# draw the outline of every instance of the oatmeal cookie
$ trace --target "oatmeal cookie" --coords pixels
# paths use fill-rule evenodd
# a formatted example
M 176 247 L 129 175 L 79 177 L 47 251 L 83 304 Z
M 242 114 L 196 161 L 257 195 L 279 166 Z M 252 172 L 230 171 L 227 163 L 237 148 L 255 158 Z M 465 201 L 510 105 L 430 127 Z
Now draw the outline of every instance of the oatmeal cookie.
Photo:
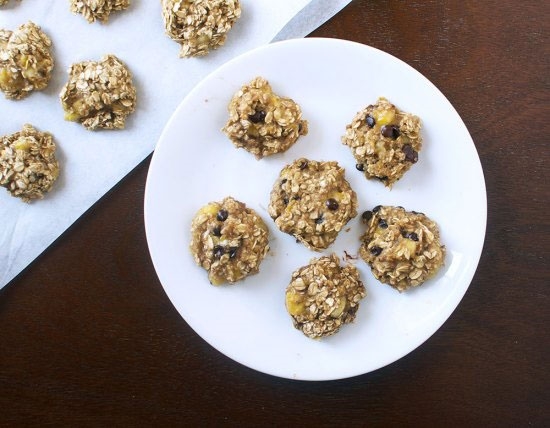
M 196 263 L 208 271 L 209 281 L 214 285 L 220 285 L 227 282 L 233 283 L 258 272 L 260 264 L 269 250 L 267 226 L 254 210 L 247 208 L 245 204 L 230 197 L 227 197 L 220 202 L 212 202 L 200 209 L 192 220 L 190 249 Z
M 69 69 L 69 80 L 60 93 L 60 97 L 65 114 L 65 119 L 81 123 L 87 130 L 94 130 L 98 128 L 111 129 L 124 129 L 126 118 L 136 110 L 136 90 L 132 80 L 132 75 L 123 62 L 113 55 L 106 55 L 100 62 L 88 61 L 73 64 Z
M 8 99 L 14 99 L 18 100 L 26 97 L 34 90 L 41 90 L 45 89 L 51 78 L 54 62 L 51 52 L 51 41 L 39 26 L 30 21 L 13 31 L 0 29 L 0 88 Z
M 366 232 L 361 237 L 360 257 L 368 263 L 375 277 L 382 282 L 390 285 L 401 292 L 409 288 L 418 286 L 435 275 L 444 262 L 445 254 L 445 247 L 441 244 L 438 226 L 424 214 L 413 211 L 410 212 L 401 207 L 383 206 L 375 206 L 373 210 L 364 212 L 362 218 L 367 226 Z
M 75 14 L 82 14 L 89 23 L 93 23 L 97 20 L 103 23 L 107 22 L 111 13 L 114 11 L 120 11 L 128 8 L 130 4 L 130 0 L 70 0 L 70 10 Z
M 25 202 L 29 202 L 34 199 L 43 198 L 44 194 L 49 191 L 59 174 L 59 165 L 55 155 L 56 146 L 50 133 L 37 131 L 32 125 L 25 124 L 21 131 L 0 138 L 0 185 L 6 188 L 12 196 L 19 197 Z
M 274 93 L 269 83 L 263 77 L 257 77 L 248 84 L 243 86 L 233 97 L 228 107 L 230 118 L 222 130 L 231 140 L 236 147 L 243 148 L 253 154 L 259 159 L 266 156 L 285 151 L 294 144 L 301 135 L 306 135 L 308 131 L 308 122 L 302 119 L 301 107 L 289 98 L 281 97 Z
M 9 1 L 10 0 L 0 0 L 0 6 L 6 5 Z M 22 0 L 18 0 L 16 1 L 20 1 Z
M 223 45 L 226 41 L 227 33 L 241 15 L 241 9 L 239 0 L 196 0 L 192 1 L 182 0 L 162 0 L 162 12 L 166 34 L 172 39 L 181 44 L 180 57 L 203 56 Z
M 306 135 L 308 131 L 307 120 L 302 120 L 302 111 L 299 105 L 289 98 L 282 97 L 274 93 L 268 81 L 261 77 L 257 77 L 248 84 L 243 86 L 233 97 L 228 107 L 229 113 L 229 119 L 222 130 L 231 140 L 236 147 L 245 149 L 254 155 L 258 159 L 277 153 L 283 152 L 293 145 L 301 135 Z
M 292 318 L 294 327 L 310 338 L 319 338 L 332 335 L 338 332 L 342 325 L 353 322 L 356 316 L 360 300 L 366 296 L 366 291 L 356 267 L 350 264 L 341 267 L 338 257 L 334 255 L 312 259 L 308 265 L 300 268 L 293 273 L 291 281 L 286 290 L 285 302 L 287 310 Z
M 420 134 L 421 122 L 417 116 L 400 111 L 397 107 L 381 96 L 376 104 L 368 106 L 356 114 L 351 123 L 347 125 L 345 134 L 342 138 L 342 143 L 350 147 L 357 162 L 356 168 L 368 178 L 376 178 L 383 182 L 385 186 L 390 187 L 406 173 L 418 160 L 418 154 L 422 146 L 422 139 Z
M 357 213 L 357 196 L 344 177 L 345 170 L 334 161 L 328 162 L 317 161 L 300 158 L 283 168 L 272 189 L 268 211 L 281 231 L 290 234 L 310 249 L 318 251 L 326 248 L 335 241 L 339 232 Z

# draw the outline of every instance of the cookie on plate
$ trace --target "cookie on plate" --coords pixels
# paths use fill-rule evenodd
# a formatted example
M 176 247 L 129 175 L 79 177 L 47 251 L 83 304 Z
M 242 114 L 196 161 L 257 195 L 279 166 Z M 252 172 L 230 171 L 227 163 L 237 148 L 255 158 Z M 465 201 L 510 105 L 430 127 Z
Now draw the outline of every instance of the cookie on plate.
M 6 188 L 12 196 L 18 197 L 27 202 L 36 199 L 42 199 L 45 193 L 50 191 L 59 174 L 59 165 L 55 155 L 56 146 L 50 133 L 37 131 L 32 125 L 25 124 L 21 131 L 0 138 L 0 185 Z
M 283 168 L 272 189 L 268 211 L 280 230 L 293 236 L 310 249 L 318 251 L 325 249 L 335 241 L 339 232 L 351 219 L 357 215 L 357 196 L 345 178 L 345 170 L 334 161 L 327 162 L 310 160 L 305 158 L 300 158 Z
M 69 79 L 60 93 L 60 98 L 65 114 L 65 120 L 81 123 L 87 130 L 94 130 L 98 128 L 107 129 L 123 129 L 128 116 L 136 110 L 136 89 L 133 83 L 132 75 L 125 64 L 114 55 L 106 55 L 99 61 L 86 61 L 73 64 L 69 69 Z
M 422 147 L 421 122 L 418 116 L 401 111 L 394 105 L 381 96 L 376 104 L 368 106 L 356 114 L 351 123 L 347 125 L 345 134 L 342 138 L 342 143 L 350 147 L 357 163 L 355 167 L 369 179 L 375 178 L 381 181 L 385 186 L 390 187 L 404 175 L 418 160 L 419 153 Z
M 379 206 L 363 213 L 362 218 L 367 227 L 361 238 L 360 257 L 368 263 L 374 276 L 382 282 L 390 285 L 401 292 L 410 288 L 418 286 L 435 275 L 444 263 L 445 253 L 445 246 L 441 244 L 439 229 L 436 223 L 428 218 L 425 214 L 413 211 L 406 211 L 403 207 Z
M 52 43 L 49 37 L 43 32 L 39 26 L 30 21 L 13 31 L 0 29 L 0 87 L 6 98 L 18 100 L 27 97 L 32 91 L 45 89 L 50 81 L 54 62 L 51 52 Z
M 231 197 L 226 197 L 220 202 L 212 202 L 201 208 L 196 214 L 192 221 L 190 250 L 196 263 L 207 270 L 210 282 L 214 285 L 220 285 L 227 282 L 234 283 L 258 272 L 260 264 L 269 250 L 268 239 L 268 229 L 261 217 L 253 210 L 241 202 Z
M 334 255 L 312 259 L 309 264 L 293 272 L 291 281 L 286 290 L 285 300 L 287 311 L 291 315 L 294 327 L 310 338 L 319 338 L 332 335 L 338 332 L 343 325 L 354 321 L 360 300 L 366 296 L 366 291 L 356 267 L 350 264 L 341 267 L 338 257 Z
M 239 0 L 196 0 L 192 1 L 182 0 L 162 0 L 162 13 L 166 34 L 181 45 L 180 57 L 204 56 L 212 50 L 221 46 L 225 43 L 228 31 L 232 28 L 237 19 L 241 16 L 241 8 Z
M 236 147 L 243 148 L 251 153 L 258 159 L 278 153 L 284 152 L 294 144 L 300 136 L 308 134 L 308 122 L 302 119 L 302 112 L 300 106 L 291 99 L 275 94 L 267 80 L 261 77 L 257 77 L 249 83 L 243 86 L 233 97 L 228 106 L 229 114 L 229 119 L 222 130 L 230 139 Z

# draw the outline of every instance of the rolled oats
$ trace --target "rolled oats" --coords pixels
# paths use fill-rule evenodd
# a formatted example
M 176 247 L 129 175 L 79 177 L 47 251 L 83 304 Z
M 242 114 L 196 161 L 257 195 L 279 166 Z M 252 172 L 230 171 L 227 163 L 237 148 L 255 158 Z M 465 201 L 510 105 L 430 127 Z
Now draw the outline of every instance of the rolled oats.
M 285 300 L 287 311 L 291 315 L 295 328 L 300 330 L 307 336 L 314 339 L 332 335 L 339 331 L 342 325 L 353 322 L 361 300 L 366 296 L 366 291 L 356 267 L 350 264 L 341 267 L 338 257 L 334 255 L 312 259 L 308 265 L 300 268 L 293 272 L 291 281 L 286 290 Z
M 229 113 L 229 119 L 223 130 L 237 148 L 243 148 L 253 154 L 259 159 L 266 156 L 285 151 L 294 144 L 301 135 L 306 135 L 308 131 L 308 122 L 302 119 L 301 107 L 291 99 L 279 96 L 274 93 L 269 83 L 263 77 L 257 77 L 248 84 L 243 86 L 233 97 L 228 107 Z
M 233 283 L 258 272 L 260 264 L 269 250 L 267 226 L 254 210 L 247 208 L 245 204 L 231 197 L 227 197 L 220 202 L 212 202 L 201 208 L 192 220 L 190 249 L 196 263 L 207 270 L 210 282 L 214 285 L 220 285 L 227 282 Z
M 37 131 L 32 125 L 25 124 L 21 131 L 0 138 L 0 185 L 6 188 L 12 196 L 18 197 L 27 202 L 39 198 L 43 198 L 44 194 L 49 191 L 59 174 L 59 165 L 55 155 L 56 146 L 50 133 Z
M 0 29 L 0 88 L 8 99 L 21 99 L 26 97 L 34 90 L 42 90 L 49 84 L 54 63 L 51 51 L 51 40 L 37 25 L 30 21 L 13 31 Z
M 70 8 L 73 13 L 83 15 L 88 22 L 92 23 L 98 20 L 103 23 L 107 22 L 111 13 L 114 11 L 120 11 L 128 8 L 130 4 L 130 0 L 70 0 Z
M 367 228 L 361 239 L 359 254 L 370 266 L 375 277 L 382 282 L 390 285 L 401 292 L 409 288 L 418 286 L 435 275 L 444 263 L 445 253 L 445 246 L 441 244 L 439 230 L 436 223 L 429 219 L 425 214 L 412 211 L 410 212 L 401 207 L 383 206 L 376 206 L 373 210 L 363 213 L 363 219 L 366 223 Z
M 69 69 L 69 80 L 60 93 L 60 97 L 65 113 L 65 119 L 81 123 L 87 130 L 94 130 L 98 128 L 111 129 L 124 129 L 126 118 L 136 110 L 136 90 L 132 80 L 132 76 L 125 64 L 114 55 L 106 55 L 100 62 L 89 61 L 73 64 Z
M 202 56 L 207 54 L 210 50 L 218 48 L 225 43 L 227 34 L 241 14 L 240 0 L 162 0 L 162 12 L 166 34 L 181 45 L 180 57 Z
M 347 125 L 345 134 L 342 138 L 342 143 L 350 147 L 357 162 L 357 169 L 363 172 L 367 178 L 376 178 L 383 182 L 385 186 L 390 187 L 408 171 L 412 165 L 418 161 L 418 154 L 422 146 L 422 139 L 420 134 L 421 122 L 417 116 L 400 111 L 397 107 L 381 96 L 375 105 L 370 105 L 356 114 L 351 123 Z
M 318 251 L 326 248 L 333 243 L 341 229 L 357 214 L 357 196 L 345 178 L 345 170 L 339 166 L 337 162 L 322 162 L 300 158 L 283 168 L 272 189 L 268 211 L 280 230 L 293 236 L 309 248 Z

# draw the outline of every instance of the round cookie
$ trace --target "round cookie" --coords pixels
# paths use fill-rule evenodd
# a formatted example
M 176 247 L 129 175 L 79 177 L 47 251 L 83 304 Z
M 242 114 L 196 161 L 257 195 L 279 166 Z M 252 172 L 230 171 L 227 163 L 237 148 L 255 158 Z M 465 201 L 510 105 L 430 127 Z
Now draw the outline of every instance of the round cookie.
M 267 226 L 254 210 L 247 208 L 245 204 L 227 196 L 222 202 L 212 202 L 200 209 L 192 220 L 190 249 L 196 263 L 208 271 L 209 281 L 214 285 L 220 285 L 227 282 L 233 283 L 259 271 L 260 264 L 269 250 Z
M 365 287 L 360 279 L 358 269 L 350 264 L 341 267 L 337 256 L 333 255 L 312 259 L 309 264 L 293 272 L 291 281 L 286 290 L 285 300 L 287 311 L 291 315 L 295 328 L 302 331 L 305 335 L 311 338 L 319 338 L 335 334 L 343 325 L 354 321 L 360 300 L 366 295 Z
M 293 236 L 310 249 L 318 251 L 325 249 L 334 242 L 339 232 L 357 213 L 357 196 L 344 177 L 345 170 L 334 161 L 328 162 L 317 161 L 300 158 L 283 168 L 272 189 L 268 211 L 280 230 Z
M 107 23 L 111 13 L 114 11 L 120 11 L 126 9 L 130 6 L 130 0 L 70 0 L 70 8 L 72 13 L 83 15 L 86 20 L 91 24 L 97 20 L 103 23 Z
M 413 211 L 410 212 L 401 207 L 383 206 L 375 206 L 373 210 L 364 212 L 362 217 L 367 226 L 366 232 L 362 235 L 359 255 L 370 265 L 373 275 L 382 282 L 390 285 L 401 292 L 409 288 L 418 286 L 435 275 L 444 262 L 445 254 L 445 247 L 441 244 L 438 226 L 424 214 Z
M 54 65 L 54 61 L 51 52 L 51 40 L 37 25 L 29 21 L 14 31 L 0 30 L 0 88 L 4 93 L 6 98 L 18 100 L 27 97 L 32 91 L 45 89 L 49 83 Z
M 73 64 L 69 69 L 69 79 L 63 88 L 60 94 L 61 103 L 65 112 L 65 120 L 81 123 L 87 130 L 94 130 L 98 128 L 107 129 L 124 129 L 126 118 L 136 110 L 136 89 L 133 83 L 131 73 L 123 62 L 114 55 L 106 55 L 99 61 L 86 61 Z
M 12 196 L 18 197 L 27 202 L 36 199 L 41 199 L 52 187 L 59 174 L 59 165 L 55 155 L 56 147 L 52 135 L 46 132 L 40 132 L 30 125 L 25 123 L 21 131 L 0 138 L 0 185 L 6 188 Z
M 181 45 L 180 57 L 204 56 L 212 50 L 221 46 L 226 42 L 227 33 L 241 15 L 241 8 L 239 0 L 196 0 L 192 1 L 180 0 L 162 0 L 162 13 L 166 34 Z
M 229 119 L 222 130 L 230 139 L 237 148 L 243 148 L 251 153 L 258 159 L 285 151 L 295 143 L 300 136 L 308 134 L 308 122 L 302 119 L 301 107 L 291 99 L 279 96 L 274 93 L 269 83 L 263 77 L 257 77 L 248 84 L 243 86 L 233 97 L 228 106 Z
M 370 105 L 356 114 L 351 123 L 347 125 L 345 134 L 342 138 L 342 143 L 350 147 L 357 163 L 356 168 L 363 173 L 368 179 L 375 178 L 383 182 L 385 186 L 390 187 L 404 175 L 418 160 L 418 154 L 422 146 L 422 139 L 420 134 L 421 122 L 417 116 L 400 111 L 397 107 L 381 96 L 375 105 Z

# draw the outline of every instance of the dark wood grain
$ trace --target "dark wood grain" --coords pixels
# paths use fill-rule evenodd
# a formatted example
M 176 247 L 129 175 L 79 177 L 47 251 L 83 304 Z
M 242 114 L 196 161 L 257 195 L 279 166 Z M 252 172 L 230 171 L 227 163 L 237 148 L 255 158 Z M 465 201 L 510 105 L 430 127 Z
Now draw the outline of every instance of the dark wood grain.
M 0 293 L 0 426 L 312 426 L 550 426 L 549 325 L 550 242 L 549 199 L 549 65 L 550 4 L 536 1 L 393 1 L 357 0 L 312 35 L 353 40 L 385 50 L 415 67 L 441 89 L 458 111 L 470 131 L 483 164 L 488 196 L 488 219 L 486 241 L 479 268 L 463 301 L 442 328 L 421 347 L 397 362 L 372 373 L 345 380 L 315 383 L 285 380 L 258 373 L 224 357 L 196 335 L 174 309 L 158 281 L 148 254 L 143 222 L 143 197 L 149 160 L 144 161 Z

